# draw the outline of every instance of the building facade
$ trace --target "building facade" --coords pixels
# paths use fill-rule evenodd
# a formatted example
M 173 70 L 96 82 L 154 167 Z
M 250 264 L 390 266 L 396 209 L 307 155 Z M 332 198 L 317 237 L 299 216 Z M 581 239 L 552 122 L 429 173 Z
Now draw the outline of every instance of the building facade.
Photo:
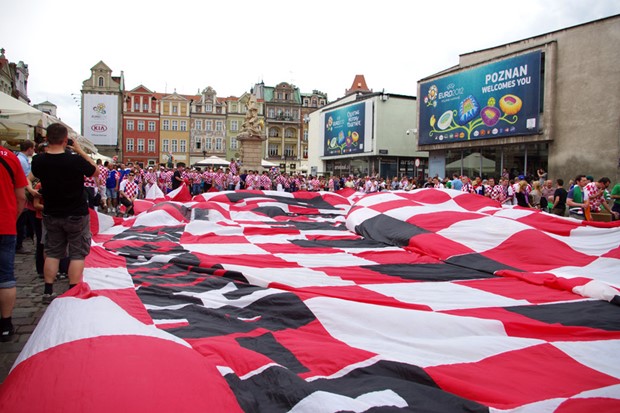
M 117 156 L 121 160 L 123 155 L 122 128 L 122 115 L 124 84 L 124 77 L 122 71 L 120 77 L 112 76 L 112 70 L 101 60 L 91 68 L 91 77 L 82 82 L 81 99 L 81 129 L 82 135 L 95 144 L 101 154 L 111 157 Z
M 157 165 L 160 161 L 159 153 L 160 139 L 160 120 L 159 113 L 160 101 L 154 92 L 142 85 L 139 86 L 124 94 L 122 130 L 123 136 L 123 158 L 125 162 L 132 162 L 141 164 L 143 167 L 151 165 Z
M 227 145 L 226 136 L 226 105 L 224 100 L 218 98 L 215 90 L 209 86 L 203 90 L 201 94 L 197 96 L 192 105 L 192 112 L 191 151 L 190 158 L 192 164 L 209 156 L 225 157 Z
M 426 100 L 419 108 L 420 149 L 430 152 L 430 175 L 446 176 L 454 173 L 497 177 L 506 172 L 512 177 L 519 175 L 537 176 L 537 168 L 543 168 L 551 179 L 562 178 L 566 183 L 578 174 L 592 175 L 597 179 L 606 175 L 614 183 L 620 180 L 620 60 L 617 46 L 620 39 L 620 15 L 606 18 L 515 42 L 461 55 L 457 66 L 420 80 L 417 93 Z
M 404 176 L 422 178 L 428 174 L 428 152 L 417 151 L 417 97 L 377 92 L 373 92 L 367 87 L 362 75 L 357 75 L 351 88 L 347 89 L 345 96 L 309 114 L 309 151 L 308 162 L 310 175 L 355 175 L 359 176 L 378 175 L 386 179 Z
M 160 160 L 170 166 L 176 165 L 179 161 L 189 165 L 190 163 L 190 153 L 189 149 L 190 137 L 190 118 L 192 101 L 197 100 L 197 96 L 179 95 L 176 91 L 172 94 L 161 96 L 160 113 Z
M 29 104 L 30 100 L 28 96 L 28 78 L 29 76 L 28 65 L 21 61 L 17 63 L 11 62 L 5 57 L 5 50 L 3 47 L 0 51 L 0 91 L 25 103 Z

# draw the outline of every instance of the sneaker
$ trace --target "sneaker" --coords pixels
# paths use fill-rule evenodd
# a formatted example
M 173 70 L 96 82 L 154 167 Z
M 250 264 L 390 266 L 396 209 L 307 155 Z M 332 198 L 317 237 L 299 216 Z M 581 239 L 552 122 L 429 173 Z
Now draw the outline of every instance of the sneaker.
M 50 294 L 43 294 L 42 301 L 43 304 L 48 304 L 52 302 L 57 296 L 57 294 L 56 293 L 52 293 Z
M 6 342 L 10 341 L 13 337 L 15 333 L 15 330 L 13 326 L 11 326 L 9 330 L 3 331 L 0 332 L 0 342 Z
M 67 273 L 63 273 L 59 272 L 58 274 L 57 272 L 57 279 L 59 280 L 63 280 L 68 278 L 68 277 Z

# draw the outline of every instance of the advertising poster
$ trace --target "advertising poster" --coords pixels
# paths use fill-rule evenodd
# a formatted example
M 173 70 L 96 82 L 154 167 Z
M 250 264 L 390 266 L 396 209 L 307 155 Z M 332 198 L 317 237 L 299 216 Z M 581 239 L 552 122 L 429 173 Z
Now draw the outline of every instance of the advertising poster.
M 541 51 L 538 51 L 478 67 L 453 75 L 420 84 L 420 94 L 419 145 L 425 145 L 504 137 L 509 136 L 535 134 L 539 131 Z
M 84 94 L 84 136 L 96 145 L 116 145 L 118 132 L 118 96 L 114 95 L 92 94 Z
M 341 155 L 364 152 L 365 125 L 366 109 L 366 103 L 359 103 L 324 113 L 324 156 Z

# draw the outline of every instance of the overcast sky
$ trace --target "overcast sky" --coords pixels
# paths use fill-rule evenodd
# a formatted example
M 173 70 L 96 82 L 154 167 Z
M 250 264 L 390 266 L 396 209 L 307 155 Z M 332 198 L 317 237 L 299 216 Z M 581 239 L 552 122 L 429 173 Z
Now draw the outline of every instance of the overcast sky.
M 292 1 L 276 0 L 246 1 L 133 0 L 97 2 L 78 0 L 21 0 L 4 2 L 0 19 L 0 47 L 6 48 L 6 57 L 12 62 L 24 61 L 29 67 L 29 96 L 33 104 L 48 100 L 57 105 L 59 117 L 79 132 L 80 110 L 70 94 L 80 94 L 82 82 L 90 77 L 90 69 L 101 60 L 111 68 L 115 77 L 124 72 L 127 90 L 142 84 L 157 92 L 192 94 L 211 85 L 220 96 L 240 96 L 261 79 L 269 87 L 283 81 L 294 83 L 303 93 L 317 89 L 327 93 L 330 101 L 343 96 L 356 74 L 364 75 L 370 89 L 415 96 L 417 80 L 457 64 L 459 55 L 541 34 L 620 13 L 620 0 L 522 0 L 518 1 L 468 0 L 402 1 L 332 0 Z

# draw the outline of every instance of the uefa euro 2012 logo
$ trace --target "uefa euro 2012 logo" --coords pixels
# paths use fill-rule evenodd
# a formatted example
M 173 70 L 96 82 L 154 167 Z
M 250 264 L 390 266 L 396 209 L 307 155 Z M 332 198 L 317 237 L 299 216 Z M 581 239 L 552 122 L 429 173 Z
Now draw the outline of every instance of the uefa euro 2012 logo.
M 437 101 L 436 101 L 438 94 L 438 89 L 436 85 L 432 85 L 429 89 L 427 94 L 428 95 L 424 97 L 424 103 L 429 107 L 431 106 L 436 107 L 437 105 Z
M 98 103 L 94 108 L 93 106 L 93 111 L 94 111 L 102 115 L 105 115 L 106 113 L 106 107 L 104 103 Z

